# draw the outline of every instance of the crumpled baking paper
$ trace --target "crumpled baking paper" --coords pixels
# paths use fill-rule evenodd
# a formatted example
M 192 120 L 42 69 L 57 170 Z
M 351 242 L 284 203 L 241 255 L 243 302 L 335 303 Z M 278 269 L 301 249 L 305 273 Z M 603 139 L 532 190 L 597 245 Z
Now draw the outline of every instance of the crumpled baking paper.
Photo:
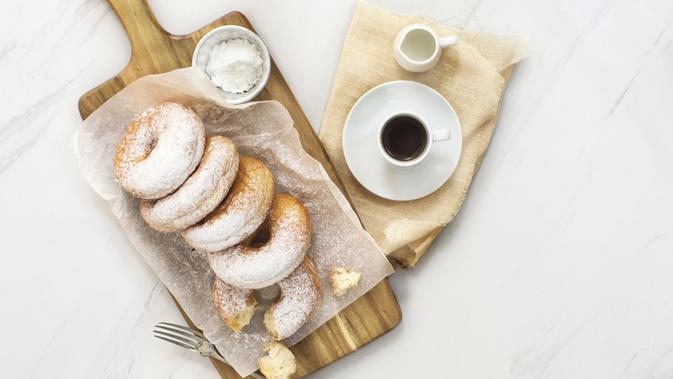
M 192 67 L 163 74 L 147 76 L 133 83 L 111 98 L 83 122 L 75 134 L 75 152 L 83 177 L 107 203 L 134 246 L 177 300 L 192 321 L 207 337 L 240 375 L 245 376 L 257 370 L 257 358 L 263 355 L 263 347 L 270 339 L 262 323 L 263 309 L 258 309 L 252 322 L 241 333 L 235 334 L 219 319 L 211 300 L 211 287 L 214 276 L 204 255 L 190 248 L 178 233 L 165 234 L 152 230 L 139 215 L 139 201 L 124 192 L 114 178 L 113 165 L 116 146 L 129 122 L 147 108 L 165 101 L 175 101 L 191 107 L 202 117 L 208 134 L 223 134 L 235 142 L 241 154 L 251 156 L 264 162 L 274 174 L 277 192 L 291 194 L 303 202 L 311 216 L 313 231 L 311 247 L 308 254 L 314 260 L 322 282 L 322 300 L 319 308 L 297 333 L 283 342 L 289 345 L 295 344 L 392 273 L 393 269 L 370 235 L 364 231 L 347 201 L 331 181 L 321 165 L 303 150 L 291 117 L 281 104 L 275 101 L 257 102 L 235 107 L 227 105 L 205 74 Z M 344 297 L 338 298 L 332 296 L 328 272 L 337 265 L 363 273 L 360 285 Z

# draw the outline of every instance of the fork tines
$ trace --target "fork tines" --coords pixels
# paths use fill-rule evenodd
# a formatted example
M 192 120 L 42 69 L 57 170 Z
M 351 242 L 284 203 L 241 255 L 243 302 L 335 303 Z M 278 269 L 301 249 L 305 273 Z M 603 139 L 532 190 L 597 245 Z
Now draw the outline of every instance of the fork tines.
M 154 337 L 174 344 L 187 349 L 197 351 L 206 339 L 202 333 L 184 326 L 179 325 L 166 322 L 161 322 L 156 324 L 153 333 Z

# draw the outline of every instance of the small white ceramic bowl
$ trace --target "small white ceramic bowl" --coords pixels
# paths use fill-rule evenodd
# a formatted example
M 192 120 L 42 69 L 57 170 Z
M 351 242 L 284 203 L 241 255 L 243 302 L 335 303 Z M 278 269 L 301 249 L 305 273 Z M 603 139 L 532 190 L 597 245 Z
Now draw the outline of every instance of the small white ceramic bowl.
M 240 38 L 248 41 L 256 46 L 259 50 L 262 56 L 263 63 L 261 76 L 255 85 L 248 91 L 241 93 L 231 93 L 218 88 L 227 101 L 232 104 L 242 104 L 250 101 L 262 91 L 266 84 L 270 75 L 271 63 L 268 51 L 261 39 L 254 33 L 248 29 L 240 26 L 232 25 L 226 25 L 214 29 L 207 33 L 198 43 L 194 51 L 192 61 L 192 66 L 199 67 L 205 74 L 210 51 L 217 45 L 222 42 L 227 40 Z

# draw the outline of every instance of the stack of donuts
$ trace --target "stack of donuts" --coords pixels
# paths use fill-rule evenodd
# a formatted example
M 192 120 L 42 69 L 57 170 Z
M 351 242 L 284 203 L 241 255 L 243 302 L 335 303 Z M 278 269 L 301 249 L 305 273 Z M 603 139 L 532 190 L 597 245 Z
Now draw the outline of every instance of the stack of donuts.
M 257 306 L 255 290 L 278 284 L 281 295 L 265 312 L 264 323 L 272 337 L 279 340 L 294 334 L 307 320 L 320 301 L 320 281 L 313 263 L 307 254 L 311 238 L 311 222 L 307 211 L 301 202 L 293 196 L 275 193 L 273 175 L 263 163 L 253 158 L 239 155 L 236 147 L 230 139 L 219 135 L 206 136 L 202 120 L 189 108 L 178 103 L 166 102 L 149 109 L 133 120 L 127 128 L 117 148 L 114 165 L 116 178 L 125 191 L 140 199 L 140 213 L 149 226 L 163 233 L 180 233 L 187 243 L 201 253 L 205 254 L 216 277 L 212 287 L 212 298 L 219 315 L 229 327 L 238 332 L 250 322 Z

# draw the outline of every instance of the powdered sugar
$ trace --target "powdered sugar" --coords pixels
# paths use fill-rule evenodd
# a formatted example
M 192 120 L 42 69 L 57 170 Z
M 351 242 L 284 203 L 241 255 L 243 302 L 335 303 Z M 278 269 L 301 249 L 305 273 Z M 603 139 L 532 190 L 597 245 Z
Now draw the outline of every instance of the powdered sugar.
M 262 67 L 263 61 L 261 53 L 255 45 L 248 41 L 237 37 L 236 39 L 226 40 L 217 45 L 210 51 L 206 68 L 206 71 L 215 85 L 227 92 L 236 93 L 242 93 L 251 89 L 259 80 L 262 74 Z
M 224 136 L 210 136 L 207 141 L 205 152 L 198 168 L 176 192 L 155 202 L 145 201 L 141 202 L 141 212 L 144 219 L 152 226 L 159 231 L 170 232 L 181 230 L 198 222 L 219 205 L 233 184 L 238 169 L 239 157 L 233 142 Z
M 205 141 L 205 131 L 200 118 L 191 110 L 180 104 L 166 102 L 150 108 L 133 121 L 126 131 L 118 147 L 115 162 L 115 171 L 117 179 L 126 190 L 137 197 L 145 199 L 157 199 L 165 196 L 177 189 L 194 170 L 199 163 L 203 154 Z
M 240 157 L 239 168 L 236 179 L 230 193 L 220 207 L 201 223 L 186 229 L 182 234 L 186 241 L 195 248 L 207 252 L 212 252 L 228 248 L 240 242 L 252 234 L 263 222 L 270 207 L 273 194 L 274 183 L 272 174 L 260 161 L 247 157 Z
M 254 290 L 245 289 L 241 289 L 227 284 L 216 279 L 214 286 L 216 305 L 221 314 L 225 318 L 233 318 L 248 307 L 248 298 L 253 294 Z
M 268 218 L 269 224 L 270 238 L 265 244 L 259 247 L 247 246 L 243 244 L 237 245 L 223 251 L 209 254 L 209 260 L 211 267 L 220 280 L 237 287 L 258 289 L 274 284 L 287 276 L 301 263 L 309 246 L 311 235 L 310 221 L 306 210 L 300 202 L 292 196 L 279 194 L 274 197 L 274 201 Z
M 348 203 L 319 164 L 303 150 L 291 117 L 278 101 L 256 102 L 233 108 L 224 103 L 220 93 L 205 74 L 195 67 L 142 78 L 131 84 L 110 99 L 88 118 L 77 131 L 76 152 L 82 175 L 108 205 L 133 245 L 161 281 L 175 297 L 190 318 L 241 376 L 246 376 L 255 371 L 264 346 L 271 339 L 263 323 L 263 313 L 258 311 L 243 331 L 235 334 L 222 320 L 213 306 L 212 287 L 214 277 L 205 254 L 195 253 L 182 237 L 172 233 L 160 233 L 150 228 L 140 216 L 136 199 L 124 193 L 116 181 L 113 168 L 115 149 L 128 122 L 147 108 L 165 101 L 178 101 L 188 105 L 203 118 L 204 125 L 210 134 L 223 134 L 234 141 L 240 153 L 261 160 L 273 173 L 278 192 L 288 193 L 300 199 L 310 214 L 313 232 L 308 254 L 314 262 L 323 284 L 321 303 L 298 331 L 283 341 L 288 347 L 296 343 L 365 293 L 393 270 L 372 239 L 361 227 Z M 348 268 L 362 273 L 360 284 L 341 298 L 334 297 L 329 288 L 329 271 L 335 266 Z
M 320 283 L 315 273 L 315 269 L 311 261 L 307 259 L 299 266 L 287 277 L 278 283 L 282 294 L 280 300 L 270 308 L 271 315 L 266 315 L 265 319 L 272 318 L 273 327 L 275 332 L 275 338 L 279 339 L 283 339 L 292 335 L 306 322 L 310 315 L 318 304 L 320 293 Z

